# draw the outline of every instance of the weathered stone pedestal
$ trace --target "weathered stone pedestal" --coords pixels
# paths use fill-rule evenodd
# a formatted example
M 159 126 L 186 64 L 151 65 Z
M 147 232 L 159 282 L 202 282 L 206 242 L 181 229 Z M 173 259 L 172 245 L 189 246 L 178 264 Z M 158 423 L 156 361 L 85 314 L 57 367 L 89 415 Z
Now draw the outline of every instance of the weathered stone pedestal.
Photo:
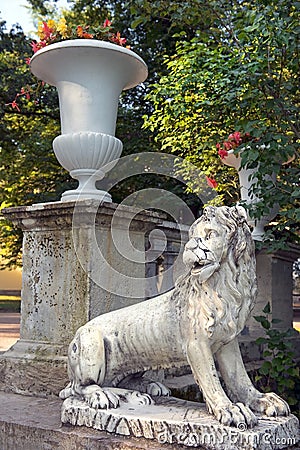
M 286 330 L 292 327 L 293 319 L 293 312 L 292 295 L 293 287 L 292 278 L 293 264 L 300 256 L 300 247 L 291 244 L 287 250 L 279 250 L 275 252 L 269 252 L 267 250 L 258 251 L 256 255 L 258 291 L 257 300 L 251 318 L 248 322 L 249 332 L 251 336 L 257 336 L 262 334 L 262 326 L 252 317 L 258 315 L 263 315 L 262 311 L 268 302 L 270 303 L 271 311 L 270 319 L 280 319 L 280 322 L 275 324 L 274 327 L 280 330 Z
M 145 266 L 145 242 L 147 234 L 153 229 L 168 224 L 156 212 L 137 212 L 132 208 L 109 203 L 101 205 L 96 201 L 82 201 L 78 202 L 60 202 L 12 208 L 3 211 L 4 216 L 23 230 L 23 272 L 20 340 L 0 358 L 0 389 L 38 395 L 57 394 L 67 383 L 66 358 L 68 345 L 77 329 L 91 319 L 103 313 L 135 303 L 144 299 L 146 295 Z M 180 234 L 177 229 L 173 229 L 174 233 Z
M 180 444 L 185 446 L 210 450 L 271 450 L 287 448 L 298 443 L 299 439 L 299 422 L 295 416 L 271 418 L 264 416 L 259 416 L 258 425 L 251 429 L 247 429 L 246 424 L 242 423 L 236 428 L 222 425 L 208 413 L 204 404 L 171 398 L 161 397 L 155 399 L 156 404 L 152 405 L 133 406 L 121 401 L 120 407 L 116 409 L 98 410 L 91 408 L 82 400 L 70 399 L 65 400 L 62 409 L 62 423 L 91 427 L 96 430 L 105 431 L 125 436 L 139 437 L 157 441 L 162 444 Z
M 230 450 L 235 448 L 242 449 L 240 445 L 242 439 L 249 443 L 248 449 L 255 450 L 278 448 L 283 448 L 299 450 L 297 430 L 295 436 L 288 434 L 295 431 L 295 419 L 276 419 L 266 420 L 261 419 L 259 425 L 254 429 L 246 431 L 246 437 L 241 439 L 241 431 L 234 428 L 222 427 L 213 418 L 210 426 L 207 418 L 207 414 L 200 404 L 200 409 L 195 418 L 194 407 L 190 409 L 184 419 L 183 431 L 179 438 L 182 443 L 177 445 L 171 430 L 177 427 L 176 422 L 172 422 L 169 427 L 162 412 L 155 417 L 153 412 L 148 421 L 160 420 L 161 424 L 151 428 L 142 417 L 134 418 L 137 411 L 131 411 L 131 426 L 135 431 L 130 437 L 125 432 L 124 422 L 116 420 L 118 409 L 112 412 L 113 418 L 108 422 L 111 410 L 98 413 L 98 418 L 103 415 L 103 420 L 109 426 L 123 427 L 123 434 L 110 433 L 85 426 L 74 426 L 60 423 L 62 401 L 55 397 L 48 399 L 0 392 L 1 413 L 0 418 L 0 448 L 7 450 L 48 450 L 53 449 L 66 450 L 181 450 L 190 446 L 183 447 L 183 441 L 193 443 L 200 443 L 200 439 L 215 450 L 222 449 L 223 442 L 231 445 Z M 69 415 L 74 418 L 77 413 L 77 420 L 80 421 L 80 416 L 86 405 L 81 405 L 81 411 L 64 409 L 64 414 Z M 197 426 L 197 415 L 204 419 L 202 434 L 195 435 L 193 431 Z M 279 447 L 266 446 L 269 442 L 273 442 L 277 438 Z M 141 428 L 149 437 L 147 438 L 133 436 L 141 434 Z M 187 426 L 187 419 L 191 420 L 193 416 L 194 420 L 191 426 Z M 91 422 L 95 421 L 95 411 L 90 417 Z M 214 428 L 216 434 L 211 434 Z M 124 412 L 119 411 L 119 416 Z M 265 447 L 260 447 L 261 442 Z M 206 448 L 199 445 L 198 448 Z M 276 433 L 272 434 L 275 429 Z

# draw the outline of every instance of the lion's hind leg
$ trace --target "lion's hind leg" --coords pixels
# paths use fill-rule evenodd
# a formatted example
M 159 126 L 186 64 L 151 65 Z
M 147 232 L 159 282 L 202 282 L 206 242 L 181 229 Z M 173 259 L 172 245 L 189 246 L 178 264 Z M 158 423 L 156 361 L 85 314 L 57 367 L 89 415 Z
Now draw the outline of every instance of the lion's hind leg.
M 117 394 L 106 388 L 101 387 L 105 377 L 105 350 L 103 337 L 100 329 L 90 324 L 87 324 L 79 329 L 69 347 L 68 356 L 68 371 L 70 382 L 68 386 L 59 393 L 60 397 L 64 399 L 73 396 L 78 396 L 82 398 L 93 408 L 107 408 L 111 407 L 116 408 L 119 403 L 119 398 Z
M 170 389 L 166 387 L 163 383 L 153 380 L 143 375 L 143 373 L 136 373 L 138 374 L 129 375 L 119 383 L 118 387 L 124 387 L 129 389 L 133 389 L 142 393 L 145 393 L 151 396 L 169 396 L 171 393 Z

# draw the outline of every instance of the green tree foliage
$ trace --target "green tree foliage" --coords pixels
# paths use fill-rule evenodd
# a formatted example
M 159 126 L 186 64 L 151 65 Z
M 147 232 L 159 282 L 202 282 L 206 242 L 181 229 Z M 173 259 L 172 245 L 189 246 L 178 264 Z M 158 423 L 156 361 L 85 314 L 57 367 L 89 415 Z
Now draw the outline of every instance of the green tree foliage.
M 300 3 L 290 0 L 262 0 L 254 3 L 246 1 L 231 2 L 223 1 L 210 2 L 209 8 L 211 12 L 207 26 L 196 31 L 195 36 L 190 40 L 185 33 L 177 34 L 176 54 L 166 55 L 164 61 L 167 71 L 153 87 L 147 98 L 153 103 L 153 112 L 145 118 L 145 126 L 153 132 L 162 149 L 190 159 L 201 167 L 206 173 L 215 177 L 219 184 L 218 190 L 227 203 L 236 199 L 236 173 L 219 162 L 215 144 L 236 130 L 249 133 L 256 138 L 242 154 L 242 165 L 251 168 L 256 168 L 259 185 L 254 186 L 254 192 L 263 199 L 250 212 L 255 217 L 259 217 L 277 202 L 281 207 L 275 231 L 284 231 L 290 237 L 297 228 L 299 220 L 299 75 L 299 19 Z M 277 183 L 272 185 L 266 179 L 266 174 L 277 174 Z M 293 155 L 297 156 L 292 164 L 282 166 Z M 198 0 L 198 8 L 205 7 L 205 2 Z M 165 14 L 173 13 L 166 5 Z
M 216 142 L 235 130 L 248 131 L 270 147 L 267 153 L 256 147 L 243 154 L 244 162 L 254 166 L 260 164 L 260 178 L 264 181 L 264 173 L 271 169 L 277 173 L 278 185 L 264 187 L 265 201 L 280 202 L 281 208 L 277 229 L 293 230 L 297 216 L 298 187 L 296 175 L 297 160 L 283 168 L 280 163 L 293 153 L 297 155 L 299 116 L 297 75 L 299 71 L 298 45 L 299 41 L 299 3 L 288 0 L 258 0 L 253 7 L 251 2 L 220 0 L 209 2 L 202 0 L 173 1 L 161 0 L 76 0 L 64 14 L 67 20 L 75 25 L 89 24 L 94 27 L 108 18 L 113 20 L 114 28 L 127 38 L 131 48 L 143 57 L 149 68 L 149 79 L 138 88 L 124 92 L 121 99 L 116 134 L 124 143 L 123 155 L 145 151 L 160 151 L 171 152 L 187 158 L 219 182 L 219 200 L 229 204 L 238 200 L 238 183 L 235 171 L 220 164 L 215 148 Z M 1 206 L 25 205 L 43 201 L 58 200 L 62 191 L 77 185 L 58 163 L 52 151 L 52 141 L 60 130 L 56 89 L 44 87 L 37 104 L 33 99 L 26 102 L 20 98 L 20 112 L 7 105 L 22 87 L 36 83 L 24 61 L 26 57 L 31 56 L 30 40 L 17 28 L 7 33 L 3 21 L 0 30 L 1 57 L 0 128 Z M 176 186 L 165 179 L 147 178 L 140 176 L 126 181 L 114 188 L 113 199 L 118 202 L 131 193 L 152 183 L 163 185 L 182 192 L 182 186 Z M 8 262 L 13 264 L 19 259 L 20 235 L 6 223 L 0 237 Z M 56 1 L 29 0 L 34 18 L 56 18 L 61 12 L 57 11 Z M 143 117 L 147 118 L 143 129 Z M 264 205 L 258 207 L 258 215 Z
M 0 126 L 0 202 L 1 208 L 19 205 L 27 205 L 37 202 L 56 200 L 69 178 L 68 174 L 59 165 L 52 151 L 52 140 L 59 132 L 59 118 L 56 92 L 49 87 L 40 91 L 38 103 L 34 98 L 27 100 L 24 95 L 18 98 L 19 110 L 12 108 L 10 104 L 22 87 L 31 86 L 33 90 L 38 89 L 38 84 L 30 72 L 25 62 L 26 57 L 31 56 L 30 42 L 19 28 L 14 28 L 8 34 L 5 29 L 5 23 L 1 21 L 0 30 L 0 113 L 1 117 Z M 1 264 L 15 265 L 20 263 L 21 233 L 5 221 L 1 220 L 0 236 L 1 244 L 1 253 L 5 260 Z

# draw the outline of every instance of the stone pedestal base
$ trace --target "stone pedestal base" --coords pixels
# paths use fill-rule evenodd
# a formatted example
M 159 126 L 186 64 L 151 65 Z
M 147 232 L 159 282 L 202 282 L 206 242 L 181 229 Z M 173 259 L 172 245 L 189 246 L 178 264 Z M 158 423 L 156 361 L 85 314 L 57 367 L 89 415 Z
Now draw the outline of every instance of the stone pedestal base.
M 269 249 L 258 251 L 256 255 L 256 267 L 258 287 L 258 294 L 255 306 L 252 312 L 249 320 L 247 326 L 250 336 L 255 337 L 261 336 L 263 332 L 261 325 L 252 317 L 262 315 L 264 308 L 269 301 L 271 309 L 270 319 L 280 319 L 279 323 L 274 324 L 274 328 L 284 331 L 292 327 L 293 317 L 292 290 L 293 292 L 292 271 L 293 264 L 300 256 L 300 247 L 295 245 L 290 245 L 287 250 L 279 250 L 275 252 L 268 252 Z
M 178 227 L 162 218 L 163 216 L 151 211 L 145 212 L 121 205 L 111 203 L 99 205 L 97 201 L 87 201 L 46 203 L 23 207 L 9 208 L 2 211 L 3 215 L 23 230 L 23 268 L 20 341 L 0 357 L 0 390 L 35 395 L 56 394 L 67 384 L 67 352 L 68 346 L 78 328 L 98 315 L 133 304 L 145 299 L 147 290 L 145 244 L 149 234 L 153 229 L 161 227 L 181 239 L 181 233 Z
M 102 431 L 128 436 L 145 438 L 157 441 L 161 444 L 179 444 L 189 447 L 195 447 L 210 450 L 251 450 L 255 449 L 268 450 L 287 448 L 299 442 L 299 422 L 295 416 L 271 418 L 264 416 L 259 417 L 259 423 L 255 428 L 247 430 L 246 425 L 242 423 L 238 428 L 223 426 L 207 412 L 204 404 L 186 401 L 171 397 L 167 398 L 157 398 L 155 405 L 142 405 L 136 406 L 123 402 L 116 409 L 98 410 L 91 408 L 83 401 L 71 398 L 64 401 L 62 409 L 62 422 L 89 427 Z
M 44 396 L 55 395 L 68 384 L 67 367 L 67 345 L 57 345 L 46 343 L 39 343 L 32 341 L 20 340 L 0 357 L 0 390 L 11 392 L 21 393 L 29 395 L 35 395 Z

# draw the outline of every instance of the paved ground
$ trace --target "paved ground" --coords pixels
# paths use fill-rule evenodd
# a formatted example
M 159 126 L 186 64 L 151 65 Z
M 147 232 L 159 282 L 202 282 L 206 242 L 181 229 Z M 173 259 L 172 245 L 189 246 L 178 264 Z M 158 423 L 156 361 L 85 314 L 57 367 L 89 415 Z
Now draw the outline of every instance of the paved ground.
M 6 351 L 9 348 L 17 341 L 19 337 L 20 327 L 20 313 L 0 313 L 0 352 Z M 300 314 L 296 317 L 294 323 L 294 327 L 300 331 Z
M 0 352 L 6 351 L 9 348 L 18 340 L 20 331 L 20 313 L 0 313 Z

